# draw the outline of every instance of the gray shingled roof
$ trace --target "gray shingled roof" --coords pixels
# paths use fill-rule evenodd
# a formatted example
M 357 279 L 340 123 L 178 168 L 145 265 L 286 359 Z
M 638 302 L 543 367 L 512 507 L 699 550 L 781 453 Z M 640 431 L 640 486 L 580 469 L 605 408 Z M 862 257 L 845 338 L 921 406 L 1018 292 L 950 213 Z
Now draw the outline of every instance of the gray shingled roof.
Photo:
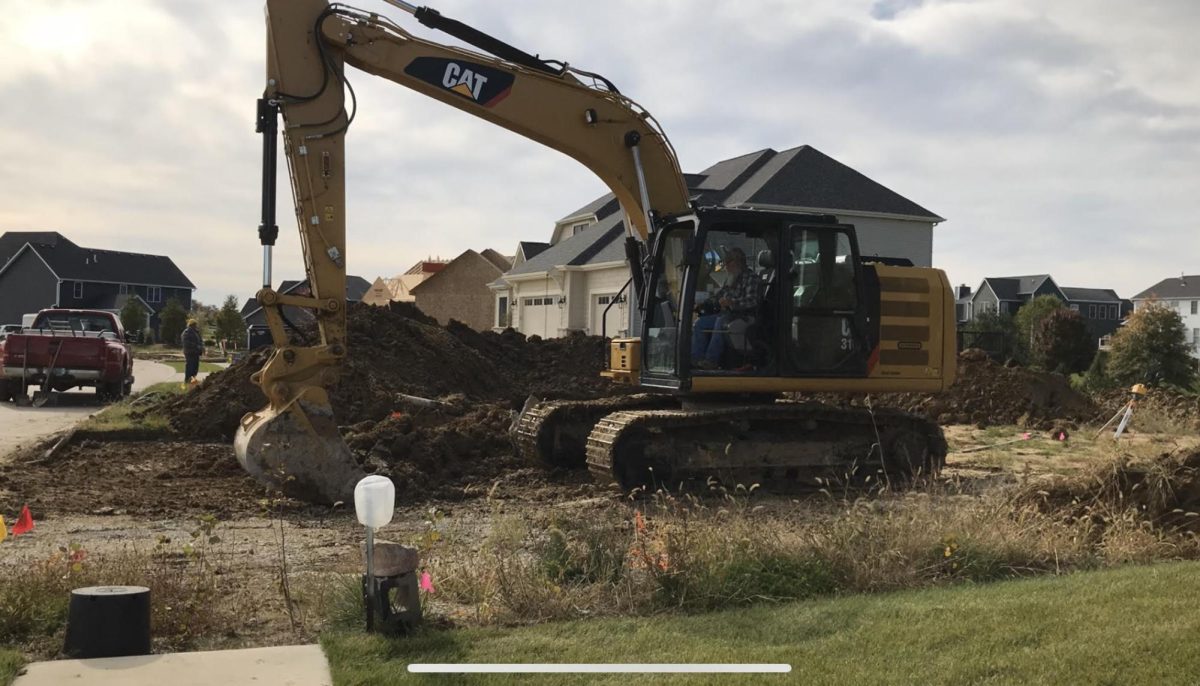
M 1165 279 L 1132 297 L 1135 301 L 1154 297 L 1163 299 L 1180 298 L 1195 298 L 1200 299 L 1200 275 L 1183 275 Z
M 57 232 L 6 232 L 0 239 L 0 265 L 5 265 L 27 242 L 60 279 L 66 280 L 145 284 L 159 286 L 194 289 L 195 287 L 169 257 L 164 256 L 89 248 L 78 246 Z
M 857 211 L 907 216 L 935 221 L 945 221 L 942 217 L 910 200 L 810 146 L 805 145 L 778 153 L 774 153 L 760 165 L 754 174 L 729 195 L 724 204 L 759 204 L 828 210 Z
M 614 211 L 620 206 L 614 194 L 610 193 L 606 194 L 571 213 L 566 215 L 558 220 L 560 222 L 571 218 L 595 214 L 598 219 Z
M 520 241 L 519 247 L 526 260 L 531 259 L 550 247 L 550 243 L 544 242 Z
M 941 217 L 809 146 L 801 146 L 781 152 L 766 149 L 718 162 L 698 174 L 684 174 L 692 199 L 700 205 L 774 205 L 827 210 L 857 211 L 899 215 L 932 221 L 945 221 Z M 608 193 L 558 220 L 595 214 L 599 222 L 577 235 L 569 237 L 533 256 L 526 252 L 526 261 L 507 274 L 514 275 L 543 272 L 555 267 L 622 260 L 625 254 L 620 239 L 623 229 L 613 232 L 623 218 L 618 202 L 612 193 Z
M 1004 277 L 989 277 L 984 279 L 999 299 L 1004 300 L 1019 300 L 1021 295 L 1030 295 L 1043 285 L 1046 280 L 1052 278 L 1047 274 L 1016 276 Z
M 1121 298 L 1111 289 L 1103 289 L 1068 287 L 1065 286 L 1060 289 L 1069 301 L 1109 302 L 1116 303 L 1121 302 Z
M 613 213 L 579 233 L 563 240 L 508 272 L 505 276 L 544 272 L 559 266 L 586 264 L 621 260 L 624 254 L 623 248 L 619 248 L 618 256 L 607 259 L 600 259 L 613 254 L 611 244 L 615 243 L 620 246 L 624 230 L 621 213 Z

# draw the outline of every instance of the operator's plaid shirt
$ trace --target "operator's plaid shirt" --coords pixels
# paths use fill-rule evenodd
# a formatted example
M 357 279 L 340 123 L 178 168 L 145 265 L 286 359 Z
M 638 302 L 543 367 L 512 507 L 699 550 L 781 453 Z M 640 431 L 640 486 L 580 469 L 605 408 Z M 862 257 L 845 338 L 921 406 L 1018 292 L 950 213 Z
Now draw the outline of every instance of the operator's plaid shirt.
M 731 302 L 731 310 L 735 312 L 747 311 L 756 309 L 758 305 L 758 284 L 754 274 L 747 269 L 743 269 L 733 282 L 722 288 L 716 294 L 716 298 L 729 298 Z

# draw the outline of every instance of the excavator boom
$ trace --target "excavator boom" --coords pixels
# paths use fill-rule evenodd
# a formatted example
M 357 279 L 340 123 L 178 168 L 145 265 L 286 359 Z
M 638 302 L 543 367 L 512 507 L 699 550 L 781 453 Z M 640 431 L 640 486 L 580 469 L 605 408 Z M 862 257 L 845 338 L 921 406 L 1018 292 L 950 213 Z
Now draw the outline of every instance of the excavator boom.
M 259 131 L 264 134 L 263 220 L 259 234 L 264 247 L 263 287 L 258 294 L 277 351 L 254 377 L 269 401 L 267 408 L 244 416 L 234 444 L 241 465 L 257 478 L 296 497 L 321 503 L 347 499 L 362 473 L 339 435 L 326 389 L 336 383 L 346 351 L 345 278 L 346 272 L 345 135 L 354 118 L 354 94 L 345 77 L 345 65 L 379 76 L 562 152 L 582 163 L 601 178 L 622 204 L 634 258 L 645 254 L 637 245 L 647 239 L 658 222 L 692 212 L 687 187 L 670 143 L 650 115 L 601 77 L 537 58 L 431 10 L 393 1 L 424 24 L 446 31 L 495 54 L 478 53 L 418 38 L 383 16 L 317 0 L 267 0 L 267 86 L 259 107 Z M 271 289 L 271 252 L 277 233 L 274 223 L 274 142 L 276 114 L 280 116 L 310 295 L 282 294 Z M 320 340 L 306 345 L 294 345 L 283 310 L 285 306 L 306 308 L 315 314 Z

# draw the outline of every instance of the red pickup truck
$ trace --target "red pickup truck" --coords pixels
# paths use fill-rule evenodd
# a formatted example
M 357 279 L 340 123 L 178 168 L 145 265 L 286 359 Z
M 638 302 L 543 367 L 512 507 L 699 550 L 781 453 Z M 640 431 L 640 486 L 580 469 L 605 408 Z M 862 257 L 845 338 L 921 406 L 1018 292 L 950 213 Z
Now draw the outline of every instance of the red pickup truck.
M 116 400 L 130 393 L 133 381 L 133 365 L 131 352 L 125 341 L 125 333 L 118 317 L 106 311 L 63 309 L 48 309 L 39 312 L 31 327 L 8 335 L 0 346 L 0 402 L 14 400 L 19 396 L 25 396 L 30 385 L 45 390 L 64 391 L 72 388 L 93 386 L 102 400 Z

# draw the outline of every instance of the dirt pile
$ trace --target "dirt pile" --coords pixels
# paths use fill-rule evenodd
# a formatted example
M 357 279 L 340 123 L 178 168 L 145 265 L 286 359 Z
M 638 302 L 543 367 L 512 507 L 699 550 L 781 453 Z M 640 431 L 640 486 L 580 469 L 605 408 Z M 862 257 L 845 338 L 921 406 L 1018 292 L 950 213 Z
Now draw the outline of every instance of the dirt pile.
M 397 409 L 397 393 L 433 398 L 461 393 L 471 402 L 518 407 L 530 393 L 546 397 L 585 398 L 616 392 L 600 375 L 604 345 L 602 338 L 578 335 L 549 340 L 529 339 L 511 329 L 503 333 L 479 332 L 455 322 L 444 328 L 409 304 L 396 304 L 391 307 L 353 306 L 348 312 L 348 353 L 340 383 L 330 392 L 336 419 L 341 426 L 381 420 Z M 269 352 L 261 350 L 247 356 L 222 373 L 210 376 L 195 390 L 160 407 L 169 417 L 173 428 L 180 436 L 201 440 L 231 440 L 241 416 L 266 404 L 260 390 L 249 379 L 265 363 Z
M 346 440 L 366 471 L 390 477 L 395 483 L 398 496 L 407 500 L 422 499 L 427 497 L 452 498 L 460 495 L 464 486 L 486 484 L 501 474 L 521 468 L 521 461 L 513 453 L 506 433 L 514 414 L 506 407 L 498 405 L 468 406 L 462 396 L 448 398 L 445 405 L 435 408 L 412 406 L 392 414 L 379 422 L 365 421 L 347 428 Z
M 577 335 L 556 339 L 528 339 L 515 331 L 479 332 L 454 321 L 444 328 L 408 303 L 385 308 L 357 305 L 348 310 L 348 353 L 339 384 L 330 391 L 336 420 L 354 454 L 366 472 L 391 476 L 401 497 L 408 499 L 460 497 L 467 490 L 521 474 L 521 463 L 514 454 L 507 432 L 515 413 L 530 394 L 548 398 L 587 399 L 621 392 L 600 376 L 605 342 L 600 338 Z M 267 349 L 252 353 L 219 374 L 210 375 L 199 387 L 152 410 L 165 413 L 177 435 L 199 441 L 231 441 L 242 416 L 267 404 L 261 392 L 249 379 L 270 357 Z M 401 394 L 435 400 L 434 406 L 406 401 Z
M 1076 423 L 1094 420 L 1100 412 L 1091 399 L 1071 388 L 1068 379 L 1060 375 L 1001 365 L 991 360 L 983 350 L 969 349 L 959 354 L 956 382 L 947 392 L 938 394 L 916 393 L 888 393 L 872 395 L 872 403 L 877 407 L 892 407 L 923 416 L 940 424 L 974 424 L 981 427 L 1014 424 L 1034 429 L 1049 429 L 1060 423 Z M 864 398 L 834 400 L 839 404 L 864 405 Z M 830 402 L 831 398 L 822 396 L 821 401 Z

